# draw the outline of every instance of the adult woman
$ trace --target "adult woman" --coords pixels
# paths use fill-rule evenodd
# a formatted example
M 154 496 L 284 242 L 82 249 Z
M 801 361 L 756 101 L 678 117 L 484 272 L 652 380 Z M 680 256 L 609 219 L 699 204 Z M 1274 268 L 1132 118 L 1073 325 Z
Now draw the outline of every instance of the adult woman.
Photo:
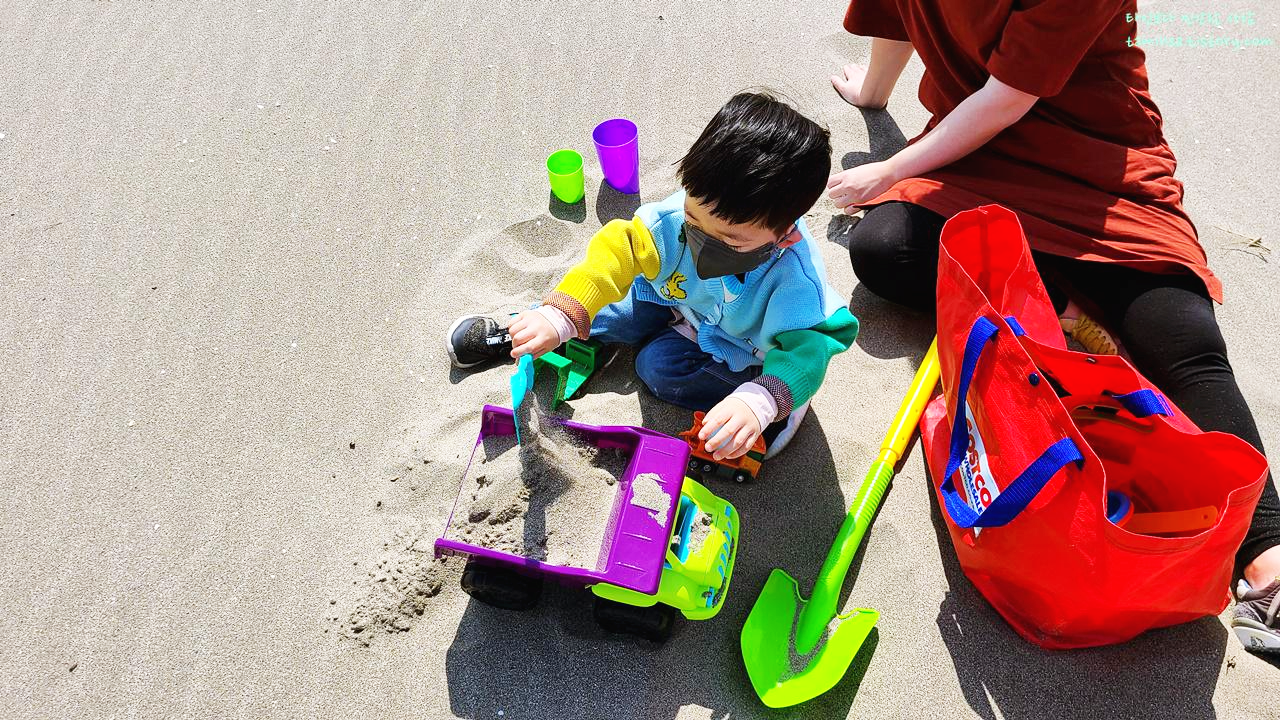
M 981 4 L 954 0 L 853 0 L 844 23 L 849 32 L 874 38 L 870 67 L 846 66 L 832 84 L 850 104 L 881 108 L 914 50 L 926 66 L 918 97 L 933 116 L 922 134 L 888 160 L 866 164 L 834 175 L 828 185 L 832 199 L 847 212 L 867 211 L 850 236 L 850 258 L 861 283 L 885 298 L 927 310 L 933 303 L 940 227 L 954 213 L 994 201 L 1016 211 L 1065 325 L 1093 351 L 1115 351 L 1110 336 L 1066 299 L 1075 298 L 1116 335 L 1138 368 L 1203 429 L 1231 432 L 1263 450 L 1257 427 L 1236 383 L 1212 306 L 1223 294 L 1182 205 L 1182 184 L 1173 177 L 1176 161 L 1162 134 L 1160 113 L 1148 92 L 1144 53 L 1132 42 L 1137 0 L 995 0 Z M 1246 645 L 1280 651 L 1276 614 L 1280 604 L 1280 498 L 1269 480 L 1236 561 L 1246 583 L 1239 586 L 1233 627 Z

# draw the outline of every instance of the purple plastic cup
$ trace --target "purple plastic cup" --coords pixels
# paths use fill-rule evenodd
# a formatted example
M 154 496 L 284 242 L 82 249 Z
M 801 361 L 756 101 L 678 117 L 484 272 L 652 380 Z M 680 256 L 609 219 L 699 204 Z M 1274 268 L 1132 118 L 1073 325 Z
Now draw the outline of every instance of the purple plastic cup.
M 597 153 L 605 179 L 614 189 L 626 194 L 634 194 L 639 192 L 639 167 L 638 130 L 635 123 L 624 118 L 615 118 L 603 122 L 596 126 L 592 133 Z

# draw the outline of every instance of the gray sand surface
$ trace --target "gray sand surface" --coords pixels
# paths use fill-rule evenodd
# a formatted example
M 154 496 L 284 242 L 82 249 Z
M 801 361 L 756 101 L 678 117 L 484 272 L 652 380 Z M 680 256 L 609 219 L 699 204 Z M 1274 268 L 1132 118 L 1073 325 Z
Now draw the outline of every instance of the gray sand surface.
M 817 701 L 772 713 L 758 703 L 739 658 L 739 630 L 772 567 L 786 568 L 807 589 L 932 335 L 929 321 L 877 300 L 856 283 L 844 249 L 850 224 L 824 197 L 807 216 L 834 282 L 863 323 L 856 348 L 836 358 L 795 442 L 752 485 L 714 484 L 742 515 L 741 547 L 724 609 L 710 622 L 683 623 L 664 646 L 606 635 L 592 623 L 589 596 L 551 585 L 538 608 L 523 615 L 471 603 L 458 587 L 459 563 L 433 563 L 429 547 L 451 511 L 486 403 L 508 404 L 511 363 L 472 372 L 450 370 L 441 340 L 461 313 L 527 307 L 549 289 L 605 220 L 630 215 L 638 201 L 602 185 L 589 134 L 596 122 L 625 115 L 640 125 L 642 201 L 659 201 L 675 188 L 674 164 L 733 91 L 762 84 L 782 91 L 831 128 L 837 166 L 888 157 L 928 120 L 915 97 L 922 66 L 912 60 L 885 112 L 859 112 L 840 101 L 826 79 L 845 62 L 867 60 L 870 42 L 840 29 L 845 2 L 280 2 L 9 0 L 0 4 L 0 227 L 3 524 L 0 529 L 0 717 L 7 718 L 778 718 L 1279 718 L 1280 668 L 1243 652 L 1221 616 L 1149 633 L 1117 647 L 1046 653 L 1018 639 L 960 572 L 914 446 L 870 531 L 844 606 L 875 606 L 882 618 L 845 679 Z M 1280 448 L 1280 392 L 1276 385 L 1280 219 L 1275 210 L 1279 49 L 1151 48 L 1150 81 L 1209 262 L 1227 285 L 1218 313 L 1236 371 L 1269 448 Z M 690 417 L 647 396 L 622 352 L 569 405 L 575 420 L 682 431 Z M 550 201 L 543 161 L 562 146 L 586 156 L 587 201 L 571 208 Z M 1265 3 L 1157 1 L 1143 10 L 1255 11 L 1257 26 L 1203 30 L 1206 34 L 1280 38 L 1280 11 Z

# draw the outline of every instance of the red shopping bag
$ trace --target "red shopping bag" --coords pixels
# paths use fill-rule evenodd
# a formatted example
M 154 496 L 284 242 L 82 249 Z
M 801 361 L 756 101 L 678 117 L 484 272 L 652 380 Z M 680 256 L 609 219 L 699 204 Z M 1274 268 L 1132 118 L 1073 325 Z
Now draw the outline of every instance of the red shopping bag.
M 943 227 L 938 280 L 938 348 L 944 394 L 929 405 L 920 426 L 937 495 L 960 565 L 979 591 L 1022 637 L 1045 648 L 1087 647 L 1124 641 L 1146 630 L 1219 613 L 1226 606 L 1234 553 L 1243 539 L 1266 477 L 1266 459 L 1235 435 L 1201 431 L 1122 358 L 1069 352 L 1014 212 L 990 205 L 956 215 Z M 1108 519 L 1108 499 L 1116 521 Z

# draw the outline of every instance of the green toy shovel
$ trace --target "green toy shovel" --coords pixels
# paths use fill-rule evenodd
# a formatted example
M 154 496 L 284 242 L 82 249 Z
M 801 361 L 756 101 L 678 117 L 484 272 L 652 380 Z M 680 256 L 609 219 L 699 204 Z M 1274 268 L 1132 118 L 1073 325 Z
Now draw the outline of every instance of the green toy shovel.
M 812 699 L 833 687 L 842 677 L 880 615 L 875 609 L 859 608 L 837 617 L 837 603 L 848 569 L 894 475 L 896 465 L 911 438 L 939 377 L 935 338 L 918 371 L 873 464 L 864 479 L 818 575 L 811 598 L 805 601 L 794 578 L 783 570 L 774 568 L 747 619 L 741 634 L 741 647 L 745 666 L 753 686 L 763 703 L 770 707 L 786 707 Z

